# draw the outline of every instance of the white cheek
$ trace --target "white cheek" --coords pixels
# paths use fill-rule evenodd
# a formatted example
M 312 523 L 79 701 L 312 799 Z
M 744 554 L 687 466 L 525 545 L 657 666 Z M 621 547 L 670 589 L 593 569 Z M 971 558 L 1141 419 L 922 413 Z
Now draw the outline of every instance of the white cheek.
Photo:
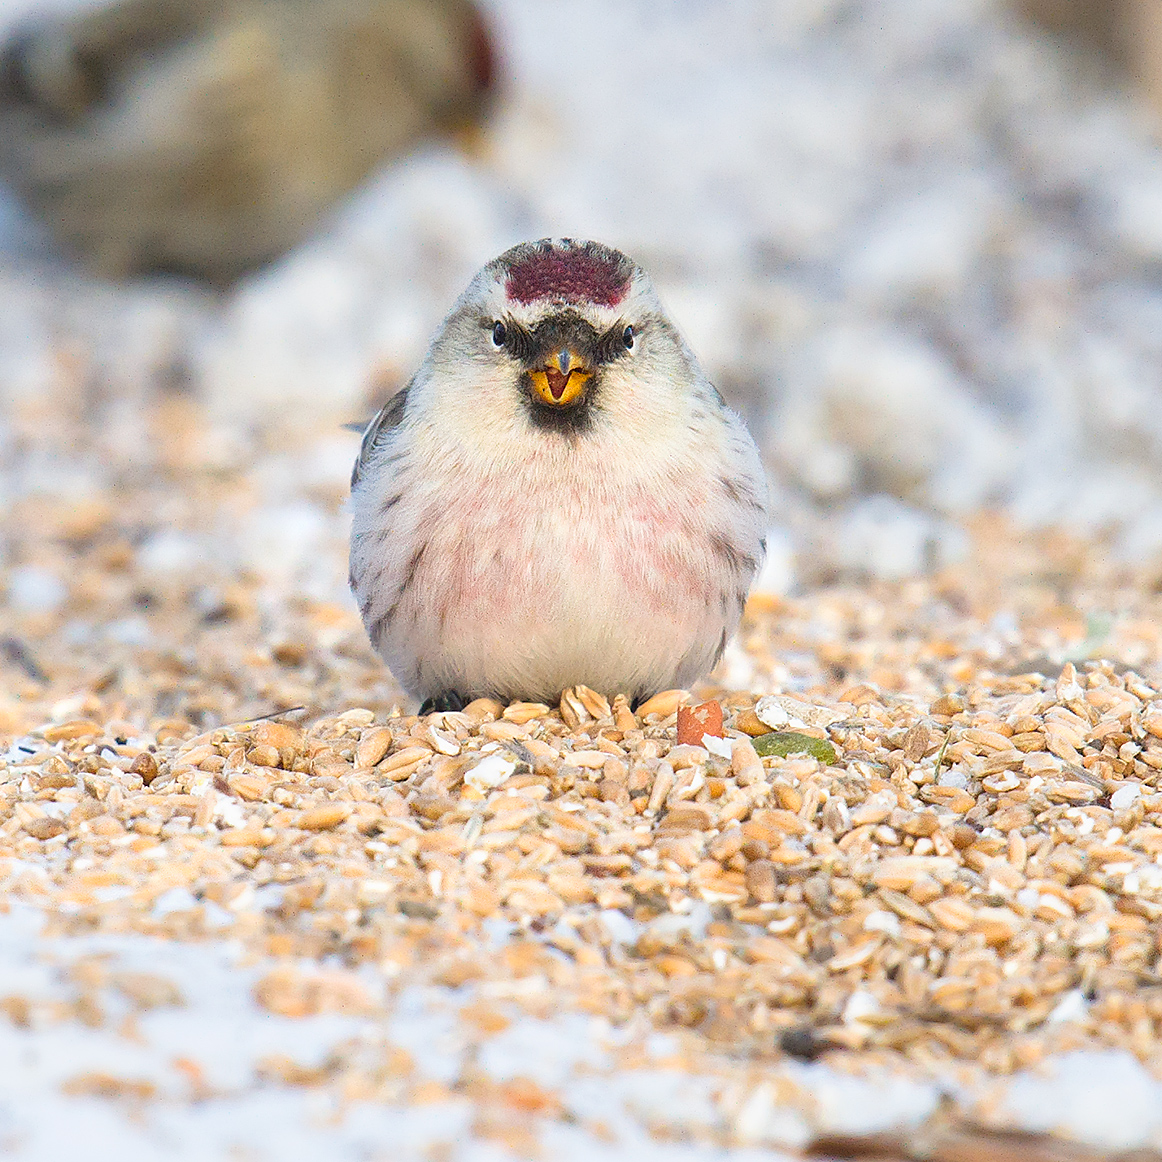
M 441 365 L 428 387 L 433 403 L 447 419 L 471 418 L 478 405 L 497 402 L 507 390 L 511 390 L 512 377 L 510 369 L 491 353 L 469 357 Z
M 495 457 L 499 447 L 512 438 L 518 417 L 519 407 L 516 371 L 506 356 L 489 354 L 465 359 L 456 364 L 443 364 L 427 382 L 417 387 L 424 397 L 420 410 L 427 420 L 416 437 L 432 457 L 443 461 L 453 454 L 468 462 Z
M 603 405 L 621 432 L 650 445 L 676 437 L 686 427 L 685 418 L 689 411 L 689 373 L 681 363 L 643 351 L 640 358 L 630 357 L 619 360 L 607 369 L 603 395 Z

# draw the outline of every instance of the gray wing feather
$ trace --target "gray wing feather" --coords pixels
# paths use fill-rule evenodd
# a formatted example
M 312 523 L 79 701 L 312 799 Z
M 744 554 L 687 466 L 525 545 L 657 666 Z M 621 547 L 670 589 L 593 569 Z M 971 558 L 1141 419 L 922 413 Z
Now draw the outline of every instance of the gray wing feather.
M 351 488 L 355 487 L 360 479 L 362 471 L 366 468 L 383 437 L 401 423 L 405 412 L 409 384 L 394 395 L 385 405 L 367 427 L 364 433 L 359 454 L 354 466 L 351 479 Z

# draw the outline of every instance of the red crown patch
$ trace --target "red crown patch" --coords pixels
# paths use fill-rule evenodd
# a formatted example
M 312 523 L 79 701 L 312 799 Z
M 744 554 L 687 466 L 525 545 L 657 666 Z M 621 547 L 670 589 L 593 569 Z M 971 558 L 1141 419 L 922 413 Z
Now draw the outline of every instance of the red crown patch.
M 625 297 L 630 281 L 629 261 L 615 251 L 585 246 L 554 247 L 543 243 L 528 254 L 520 258 L 510 267 L 506 284 L 506 294 L 511 299 L 525 304 L 540 300 L 557 300 L 588 301 L 606 307 L 616 306 Z

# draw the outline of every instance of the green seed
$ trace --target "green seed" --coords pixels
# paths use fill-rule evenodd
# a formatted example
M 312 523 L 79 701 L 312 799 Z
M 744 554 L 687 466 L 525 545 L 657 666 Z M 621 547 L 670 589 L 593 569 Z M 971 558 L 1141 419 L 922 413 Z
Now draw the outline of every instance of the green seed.
M 764 757 L 774 756 L 785 757 L 794 754 L 805 753 L 827 765 L 833 765 L 837 760 L 837 755 L 833 746 L 827 741 L 799 733 L 779 731 L 767 734 L 753 739 L 753 744 L 758 755 Z

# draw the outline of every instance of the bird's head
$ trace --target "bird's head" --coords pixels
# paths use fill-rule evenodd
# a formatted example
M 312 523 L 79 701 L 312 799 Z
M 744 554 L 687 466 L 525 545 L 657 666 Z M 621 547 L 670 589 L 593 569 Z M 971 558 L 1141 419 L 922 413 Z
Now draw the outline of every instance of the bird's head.
M 624 254 L 594 242 L 559 239 L 520 244 L 493 261 L 478 274 L 453 310 L 433 346 L 433 377 L 442 377 L 441 408 L 466 407 L 477 424 L 488 425 L 489 416 L 509 429 L 522 425 L 575 438 L 593 430 L 603 418 L 615 420 L 623 431 L 640 426 L 645 430 L 672 412 L 692 384 L 704 381 L 692 356 L 667 318 L 645 273 Z

